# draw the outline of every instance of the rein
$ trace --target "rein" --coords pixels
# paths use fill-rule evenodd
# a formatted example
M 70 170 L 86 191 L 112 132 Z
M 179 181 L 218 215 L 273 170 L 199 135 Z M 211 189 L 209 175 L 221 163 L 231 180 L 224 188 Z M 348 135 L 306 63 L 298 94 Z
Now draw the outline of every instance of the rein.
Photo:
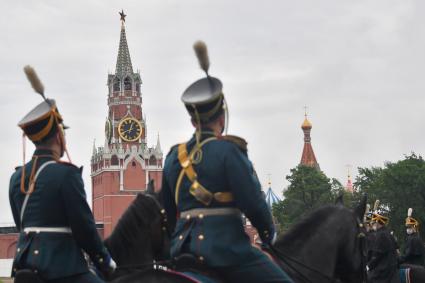
M 271 246 L 270 245 L 270 249 L 280 257 L 278 258 L 293 270 L 299 275 L 307 282 L 311 283 L 315 283 L 313 281 L 306 277 L 303 273 L 288 262 L 288 260 L 289 260 L 301 266 L 310 271 L 312 271 L 317 274 L 326 279 L 330 282 L 335 282 L 335 279 L 303 263 L 289 256 L 277 249 Z

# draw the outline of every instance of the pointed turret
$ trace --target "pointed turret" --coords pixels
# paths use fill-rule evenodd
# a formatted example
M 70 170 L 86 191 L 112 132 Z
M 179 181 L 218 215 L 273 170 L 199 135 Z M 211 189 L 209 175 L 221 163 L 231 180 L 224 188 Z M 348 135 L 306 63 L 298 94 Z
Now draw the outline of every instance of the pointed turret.
M 93 142 L 92 156 L 94 157 L 97 153 L 95 142 L 95 138 L 93 141 Z
M 347 182 L 346 187 L 345 187 L 347 192 L 353 193 L 354 192 L 354 188 L 352 183 L 350 171 L 350 166 L 348 166 L 348 171 Z
M 139 73 L 134 73 L 133 71 L 130 54 L 126 37 L 125 22 L 125 18 L 126 16 L 123 11 L 119 13 L 121 17 L 121 29 L 119 46 L 118 55 L 117 59 L 116 64 L 115 74 L 108 74 L 109 97 L 111 98 L 124 95 L 129 96 L 131 95 L 137 103 L 140 103 L 140 99 L 141 93 L 140 88 L 142 81 Z M 115 102 L 109 98 L 108 104 L 109 106 Z
M 125 18 L 126 16 L 123 11 L 121 13 L 120 11 L 121 19 L 121 30 L 119 48 L 117 60 L 116 67 L 115 75 L 121 78 L 122 78 L 127 75 L 133 75 L 133 70 L 131 61 L 130 54 L 126 37 L 125 24 Z
M 303 150 L 300 164 L 306 166 L 313 167 L 319 170 L 320 170 L 320 168 L 315 156 L 311 143 L 311 138 L 310 134 L 312 127 L 312 123 L 308 120 L 307 116 L 307 112 L 306 111 L 304 121 L 301 127 L 304 133 L 304 146 Z
M 155 150 L 157 153 L 161 153 L 162 155 L 162 151 L 160 143 L 160 137 L 158 132 L 157 139 L 157 143 L 155 149 Z

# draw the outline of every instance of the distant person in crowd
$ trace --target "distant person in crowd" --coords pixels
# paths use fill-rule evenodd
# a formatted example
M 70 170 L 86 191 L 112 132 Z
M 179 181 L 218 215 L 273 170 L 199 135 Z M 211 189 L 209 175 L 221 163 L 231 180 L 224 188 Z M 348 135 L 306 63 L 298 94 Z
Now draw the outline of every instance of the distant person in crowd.
M 408 216 L 405 221 L 406 231 L 407 236 L 406 241 L 405 247 L 403 253 L 399 259 L 400 264 L 404 264 L 419 265 L 423 266 L 425 259 L 425 248 L 423 243 L 418 232 L 419 224 L 417 220 L 412 217 L 413 209 L 409 207 L 408 212 Z
M 394 238 L 386 226 L 389 222 L 389 218 L 383 215 L 383 212 L 379 212 L 377 205 L 375 205 L 376 209 L 373 214 L 371 222 L 375 237 L 374 237 L 372 246 L 370 248 L 370 257 L 367 264 L 369 270 L 368 273 L 369 282 L 374 283 L 399 283 L 400 279 L 398 269 L 398 262 L 397 247 Z

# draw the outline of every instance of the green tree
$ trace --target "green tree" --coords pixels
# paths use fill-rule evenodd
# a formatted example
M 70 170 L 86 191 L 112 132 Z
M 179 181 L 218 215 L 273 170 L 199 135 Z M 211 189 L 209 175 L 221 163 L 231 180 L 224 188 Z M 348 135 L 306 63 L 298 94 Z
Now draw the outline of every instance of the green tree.
M 335 195 L 341 191 L 343 187 L 336 179 L 330 179 L 321 171 L 316 169 L 316 168 L 300 165 L 295 168 L 291 169 L 290 174 L 286 178 L 290 184 L 283 194 L 284 200 L 278 203 L 273 206 L 273 213 L 282 229 L 285 230 L 294 223 L 296 222 L 304 215 L 324 204 L 328 204 L 333 202 Z
M 413 153 L 398 162 L 392 163 L 386 163 L 384 167 L 359 168 L 359 174 L 356 179 L 355 185 L 361 193 L 368 193 L 369 199 L 373 207 L 374 200 L 379 199 L 382 207 L 388 211 L 388 215 L 390 219 L 389 228 L 393 230 L 397 238 L 403 242 L 405 235 L 405 228 L 404 224 L 408 208 L 412 207 L 414 211 L 413 217 L 420 221 L 421 225 L 425 225 L 425 162 L 422 157 Z M 425 236 L 424 229 L 419 229 L 423 240 Z

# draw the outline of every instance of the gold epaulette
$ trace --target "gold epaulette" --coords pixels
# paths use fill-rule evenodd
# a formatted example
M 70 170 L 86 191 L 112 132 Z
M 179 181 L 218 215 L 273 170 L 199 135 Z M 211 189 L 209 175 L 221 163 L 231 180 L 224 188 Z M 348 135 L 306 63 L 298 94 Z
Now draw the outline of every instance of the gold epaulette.
M 232 135 L 228 135 L 220 137 L 221 140 L 225 140 L 231 142 L 235 144 L 242 150 L 246 152 L 247 150 L 247 141 L 244 139 L 240 137 Z

